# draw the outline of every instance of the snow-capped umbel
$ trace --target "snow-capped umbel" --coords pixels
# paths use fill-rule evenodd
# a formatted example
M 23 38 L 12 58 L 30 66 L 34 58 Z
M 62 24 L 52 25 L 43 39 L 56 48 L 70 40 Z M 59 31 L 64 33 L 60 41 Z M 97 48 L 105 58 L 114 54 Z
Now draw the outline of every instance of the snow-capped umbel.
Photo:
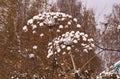
M 33 30 L 36 30 L 36 28 L 41 28 L 39 27 L 43 28 L 41 27 L 47 27 L 45 26 L 51 27 L 56 26 L 60 31 L 56 31 L 59 32 L 63 29 L 64 28 L 71 28 L 72 27 L 81 28 L 81 25 L 79 24 L 77 24 L 77 18 L 73 18 L 71 15 L 59 12 L 46 12 L 48 13 L 45 12 L 43 13 L 39 13 L 41 14 L 36 15 L 32 18 L 27 21 L 27 24 L 24 28 L 23 26 L 23 31 L 26 32 L 28 31 L 30 26 L 31 26 L 33 31 L 34 31 L 33 34 L 37 33 L 37 30 L 36 32 Z M 61 24 L 63 21 L 63 25 Z
M 84 32 L 76 31 L 69 31 L 71 32 L 66 32 L 66 33 L 61 35 L 61 36 L 54 38 L 53 41 L 48 44 L 48 57 L 47 55 L 48 58 L 54 54 L 56 54 L 54 52 L 55 52 L 59 54 L 60 53 L 66 52 L 67 51 L 68 52 L 74 50 L 75 48 L 82 48 L 78 50 L 83 50 L 83 52 L 87 52 L 88 54 L 89 50 L 92 50 L 95 46 L 93 43 L 93 39 L 88 37 L 88 35 L 83 33 Z M 76 46 L 77 44 L 77 47 Z

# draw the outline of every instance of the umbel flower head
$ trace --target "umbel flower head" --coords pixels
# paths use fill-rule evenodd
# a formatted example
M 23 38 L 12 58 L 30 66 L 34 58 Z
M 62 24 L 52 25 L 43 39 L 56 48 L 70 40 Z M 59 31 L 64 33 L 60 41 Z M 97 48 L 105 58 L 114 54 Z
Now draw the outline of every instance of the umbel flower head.
M 48 43 L 48 55 L 47 56 L 48 58 L 54 54 L 58 54 L 66 52 L 75 51 L 77 50 L 78 52 L 82 51 L 83 52 L 89 52 L 89 50 L 92 50 L 95 46 L 93 43 L 93 39 L 88 37 L 88 35 L 82 32 L 78 31 L 72 31 L 68 32 L 64 33 L 66 34 L 62 34 L 62 35 L 57 37 L 53 39 L 53 41 Z
M 42 28 L 46 26 L 46 27 L 51 28 L 56 26 L 58 28 L 56 29 L 62 30 L 60 29 L 71 28 L 74 24 L 74 29 L 76 27 L 77 28 L 81 28 L 81 25 L 77 23 L 77 19 L 72 17 L 71 15 L 59 12 L 43 12 L 45 13 L 41 13 L 35 16 L 27 21 L 27 26 L 26 24 L 23 28 L 23 31 L 26 32 L 30 30 L 28 29 L 31 25 L 31 27 L 34 32 L 33 32 L 34 34 L 36 30 L 34 29 L 38 28 Z M 56 32 L 61 32 L 57 30 L 56 30 Z

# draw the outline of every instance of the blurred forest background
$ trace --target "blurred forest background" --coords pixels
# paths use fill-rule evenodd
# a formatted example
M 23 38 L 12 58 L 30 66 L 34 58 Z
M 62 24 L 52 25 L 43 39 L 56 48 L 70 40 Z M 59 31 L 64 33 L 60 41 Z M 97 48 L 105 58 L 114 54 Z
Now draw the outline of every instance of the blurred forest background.
M 28 47 L 31 46 L 33 41 L 27 41 L 31 43 L 29 44 L 25 44 L 22 42 L 27 36 L 24 36 L 22 28 L 26 24 L 29 19 L 38 14 L 44 12 L 61 12 L 72 15 L 74 17 L 78 19 L 78 23 L 81 24 L 82 31 L 88 34 L 89 36 L 94 38 L 95 42 L 95 50 L 89 53 L 86 53 L 81 56 L 77 54 L 74 55 L 75 63 L 76 61 L 76 65 L 79 69 L 84 68 L 80 71 L 84 74 L 86 70 L 90 72 L 89 75 L 92 75 L 93 78 L 106 68 L 112 66 L 116 61 L 120 60 L 120 5 L 115 5 L 114 4 L 112 13 L 105 16 L 105 22 L 101 23 L 100 27 L 101 26 L 105 28 L 103 29 L 97 29 L 97 24 L 95 20 L 95 14 L 93 10 L 87 10 L 85 6 L 82 5 L 82 2 L 78 2 L 75 0 L 57 0 L 57 2 L 53 4 L 49 4 L 47 0 L 0 0 L 0 79 L 73 79 L 75 78 L 68 74 L 71 73 L 73 68 L 72 68 L 70 59 L 66 56 L 66 60 L 65 61 L 66 65 L 64 66 L 58 65 L 60 66 L 55 67 L 55 72 L 52 72 L 52 65 L 53 65 L 51 61 L 55 61 L 53 60 L 47 60 L 45 51 L 48 50 L 43 47 L 39 47 L 37 50 L 33 50 L 33 48 Z M 29 55 L 34 52 L 35 56 L 35 58 L 30 58 Z M 43 42 L 47 42 L 43 44 L 47 44 L 49 40 L 47 39 L 49 38 L 45 38 Z M 37 40 L 38 44 L 41 44 L 38 39 Z M 54 38 L 54 32 L 52 33 L 53 37 L 50 38 Z M 60 59 L 60 57 L 58 61 L 62 60 Z M 85 62 L 89 61 L 87 64 Z M 31 38 L 32 36 L 33 35 L 29 36 Z M 58 74 L 61 72 L 61 75 Z M 27 50 L 24 48 L 28 48 Z

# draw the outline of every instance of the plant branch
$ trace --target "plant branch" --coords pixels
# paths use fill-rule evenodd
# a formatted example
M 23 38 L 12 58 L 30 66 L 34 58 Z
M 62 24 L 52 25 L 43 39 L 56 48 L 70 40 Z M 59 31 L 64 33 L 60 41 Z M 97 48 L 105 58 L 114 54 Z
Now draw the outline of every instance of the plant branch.
M 95 46 L 103 50 L 110 51 L 115 51 L 120 52 L 120 50 L 118 49 L 112 49 L 100 47 L 99 45 L 95 44 Z
M 72 53 L 70 51 L 70 55 L 72 63 L 74 70 L 75 73 L 77 69 L 76 68 L 75 64 Z
M 98 55 L 95 55 L 91 57 L 81 68 L 81 70 L 89 63 Z M 99 54 L 103 52 L 104 50 L 101 51 L 96 54 Z

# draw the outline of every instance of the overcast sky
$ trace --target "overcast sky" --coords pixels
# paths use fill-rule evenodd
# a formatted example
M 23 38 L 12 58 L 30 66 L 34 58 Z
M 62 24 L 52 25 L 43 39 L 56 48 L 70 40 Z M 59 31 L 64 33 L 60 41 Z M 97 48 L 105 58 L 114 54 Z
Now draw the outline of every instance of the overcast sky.
M 86 5 L 88 9 L 92 8 L 95 12 L 96 16 L 96 21 L 99 21 L 97 22 L 102 21 L 103 21 L 104 15 L 112 12 L 112 7 L 115 3 L 116 4 L 120 3 L 120 0 L 80 0 L 82 1 L 84 5 Z

